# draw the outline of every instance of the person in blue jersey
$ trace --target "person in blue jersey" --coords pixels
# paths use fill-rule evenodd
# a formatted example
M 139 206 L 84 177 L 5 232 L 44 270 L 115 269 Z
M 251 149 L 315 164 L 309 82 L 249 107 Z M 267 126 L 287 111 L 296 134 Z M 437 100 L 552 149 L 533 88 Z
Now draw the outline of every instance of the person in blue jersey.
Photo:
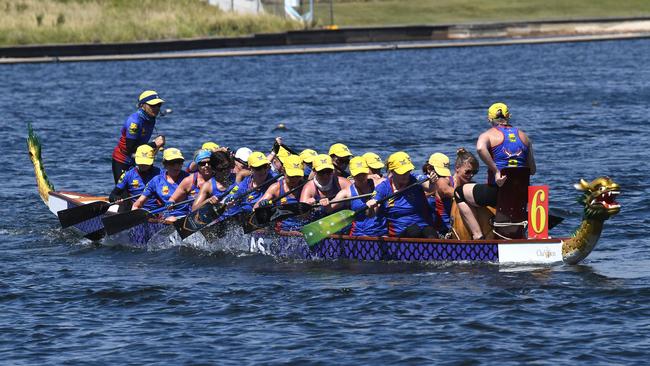
M 300 201 L 310 204 L 320 203 L 321 207 L 317 209 L 312 210 L 310 219 L 314 220 L 325 215 L 332 210 L 328 201 L 334 198 L 338 192 L 349 187 L 351 183 L 348 179 L 337 175 L 330 156 L 324 154 L 320 154 L 313 159 L 313 168 L 315 172 L 314 179 L 307 183 L 303 189 L 301 194 Z
M 266 205 L 282 196 L 277 204 L 281 205 L 299 202 L 299 198 L 304 187 L 298 188 L 304 183 L 304 166 L 301 158 L 297 155 L 290 155 L 283 159 L 283 177 L 269 187 L 261 198 L 254 206 L 255 209 L 261 206 Z M 305 218 L 301 217 L 291 217 L 276 223 L 275 231 L 298 231 L 306 222 Z
M 204 183 L 209 181 L 213 177 L 213 172 L 210 163 L 210 159 L 212 152 L 211 150 L 201 149 L 195 155 L 194 160 L 194 164 L 197 168 L 197 171 L 190 173 L 190 175 L 184 178 L 169 200 L 168 202 L 174 203 L 183 201 L 187 199 L 192 199 L 196 197 Z
M 192 211 L 195 211 L 207 203 L 214 205 L 231 201 L 237 189 L 236 175 L 231 172 L 235 165 L 233 156 L 229 153 L 224 151 L 218 151 L 211 154 L 210 161 L 210 166 L 213 171 L 213 177 L 201 187 L 192 205 Z M 238 206 L 230 206 L 218 220 L 219 221 L 229 217 L 237 215 L 242 209 Z
M 313 169 L 312 164 L 314 159 L 318 154 L 315 150 L 311 149 L 305 149 L 298 155 L 301 157 L 304 167 L 304 176 L 308 178 L 311 178 L 312 173 Z
M 192 161 L 188 165 L 185 170 L 189 173 L 192 173 L 198 171 L 198 166 L 196 162 L 196 158 L 199 153 L 203 150 L 208 150 L 212 152 L 215 152 L 221 149 L 219 145 L 214 142 L 210 141 L 209 141 L 202 144 L 201 148 L 196 151 L 195 152 Z
M 488 184 L 469 184 L 456 188 L 454 198 L 461 214 L 472 234 L 473 239 L 479 239 L 483 238 L 475 212 L 471 207 L 496 206 L 498 188 L 503 185 L 507 177 L 501 174 L 500 170 L 507 167 L 529 167 L 531 176 L 535 174 L 536 166 L 533 152 L 532 143 L 526 133 L 510 124 L 511 116 L 507 105 L 500 103 L 494 103 L 488 110 L 488 120 L 492 127 L 480 135 L 477 141 L 477 150 L 480 157 L 488 168 Z
M 328 153 L 332 160 L 332 163 L 335 169 L 334 174 L 340 177 L 347 178 L 351 175 L 348 170 L 350 160 L 352 156 L 351 152 L 347 146 L 341 143 L 336 143 L 331 145 Z
M 234 198 L 239 198 L 246 192 L 259 187 L 273 177 L 270 167 L 270 162 L 265 154 L 258 151 L 253 151 L 248 157 L 247 165 L 253 173 L 246 177 L 239 183 L 237 191 L 234 195 Z M 252 212 L 254 206 L 262 197 L 265 193 L 266 190 L 262 188 L 260 190 L 250 193 L 241 200 L 240 206 L 242 212 L 248 213 Z
M 349 165 L 350 171 L 353 178 L 353 183 L 347 188 L 343 189 L 335 196 L 334 200 L 349 198 L 373 192 L 382 179 L 374 179 L 370 178 L 370 170 L 364 157 L 358 156 L 351 159 Z M 365 212 L 357 215 L 350 228 L 349 235 L 354 236 L 383 236 L 387 234 L 386 220 L 380 211 L 377 215 L 368 217 Z M 369 198 L 358 198 L 353 200 L 345 202 L 331 204 L 333 210 L 338 210 L 347 207 L 354 211 L 364 207 Z
M 385 166 L 381 158 L 378 154 L 371 152 L 366 153 L 361 156 L 365 159 L 370 171 L 370 177 L 374 179 L 384 179 L 383 175 L 382 170 Z
M 141 93 L 138 99 L 138 110 L 127 118 L 120 129 L 120 137 L 117 145 L 114 149 L 112 155 L 112 171 L 116 184 L 122 173 L 130 169 L 134 164 L 133 156 L 138 146 L 145 144 L 149 145 L 155 149 L 159 149 L 165 145 L 165 136 L 159 135 L 153 141 L 149 141 L 155 128 L 156 118 L 160 114 L 160 109 L 164 101 L 154 90 L 148 90 Z
M 375 187 L 375 197 L 365 203 L 376 214 L 383 214 L 386 218 L 389 236 L 417 238 L 437 238 L 438 236 L 433 226 L 432 216 L 428 206 L 422 185 L 417 185 L 410 188 L 402 194 L 379 205 L 378 201 L 416 182 L 417 178 L 412 174 L 414 167 L 408 154 L 400 151 L 393 154 L 387 159 L 387 164 L 389 173 L 387 179 Z
M 114 202 L 122 198 L 138 195 L 142 194 L 148 182 L 156 176 L 160 174 L 160 168 L 153 166 L 155 154 L 155 150 L 150 145 L 142 145 L 137 148 L 135 155 L 135 160 L 136 166 L 123 173 L 109 196 L 109 201 Z M 153 198 L 145 202 L 143 207 L 149 210 L 154 209 L 160 205 Z M 135 197 L 130 201 L 125 204 L 120 205 L 120 212 L 123 210 L 130 210 L 132 203 L 136 201 L 139 197 Z
M 147 184 L 140 198 L 134 203 L 132 208 L 135 210 L 143 207 L 147 199 L 156 199 L 163 206 L 168 206 L 172 204 L 169 200 L 184 178 L 189 174 L 182 169 L 184 158 L 180 150 L 173 148 L 164 149 L 163 158 L 163 164 L 164 170 Z M 179 217 L 186 215 L 188 211 L 187 205 L 164 211 L 163 216 L 169 221 L 174 221 Z

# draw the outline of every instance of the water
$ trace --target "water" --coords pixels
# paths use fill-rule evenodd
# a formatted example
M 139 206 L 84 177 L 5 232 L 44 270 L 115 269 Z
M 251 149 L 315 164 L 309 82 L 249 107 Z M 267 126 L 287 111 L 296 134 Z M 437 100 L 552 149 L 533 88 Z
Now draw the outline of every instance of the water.
M 650 333 L 649 180 L 646 168 L 650 93 L 650 40 L 291 56 L 0 66 L 4 168 L 1 173 L 0 260 L 0 360 L 5 364 L 244 364 L 259 363 L 336 364 L 404 363 L 408 364 L 555 363 L 646 364 Z M 408 151 L 419 165 L 436 150 L 452 156 L 458 146 L 473 148 L 477 135 L 487 127 L 486 108 L 496 100 L 510 104 L 514 124 L 528 132 L 533 140 L 539 171 L 532 182 L 551 186 L 551 206 L 577 210 L 573 182 L 608 174 L 623 186 L 622 212 L 608 223 L 597 248 L 581 266 L 508 267 L 480 264 L 429 264 L 326 262 L 306 263 L 279 260 L 269 257 L 174 248 L 148 252 L 96 246 L 59 228 L 57 220 L 39 200 L 26 150 L 26 122 L 32 122 L 44 145 L 44 164 L 56 189 L 102 193 L 111 191 L 110 155 L 122 121 L 133 109 L 139 90 L 156 88 L 175 113 L 158 121 L 158 132 L 167 135 L 168 146 L 180 147 L 187 157 L 206 139 L 232 147 L 247 146 L 266 151 L 272 146 L 275 125 L 281 121 L 290 128 L 284 135 L 287 145 L 324 151 L 333 142 L 345 142 L 355 153 Z M 552 233 L 568 235 L 580 220 L 572 217 Z

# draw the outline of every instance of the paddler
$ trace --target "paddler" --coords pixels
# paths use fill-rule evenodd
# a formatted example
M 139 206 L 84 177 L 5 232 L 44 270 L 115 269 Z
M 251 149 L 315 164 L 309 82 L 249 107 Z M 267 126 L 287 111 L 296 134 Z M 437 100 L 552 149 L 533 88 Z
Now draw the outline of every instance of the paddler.
M 159 114 L 164 100 L 160 98 L 157 92 L 152 90 L 148 90 L 141 93 L 138 99 L 138 110 L 126 119 L 121 128 L 119 141 L 112 154 L 112 170 L 115 182 L 116 184 L 123 173 L 132 167 L 134 162 L 133 155 L 136 151 L 137 147 L 144 144 L 148 144 L 155 149 L 159 149 L 165 145 L 165 136 L 159 135 L 153 141 L 149 141 L 155 128 L 156 118 Z
M 305 185 L 299 201 L 310 204 L 319 203 L 325 210 L 332 211 L 328 201 L 334 198 L 339 191 L 349 187 L 351 183 L 348 179 L 338 176 L 334 172 L 335 168 L 333 164 L 330 156 L 323 154 L 318 154 L 313 161 L 313 168 L 315 172 L 314 179 Z M 313 210 L 314 218 L 324 215 L 326 213 L 322 210 Z
M 213 151 L 206 149 L 200 149 L 195 155 L 193 164 L 197 167 L 197 171 L 192 172 L 189 176 L 185 177 L 167 203 L 172 203 L 184 201 L 184 200 L 196 197 L 204 183 L 210 180 L 213 176 L 213 172 L 210 163 L 210 158 Z
M 372 152 L 368 152 L 362 155 L 365 160 L 371 172 L 370 175 L 371 178 L 376 179 L 383 178 L 382 170 L 385 166 L 381 158 L 378 154 Z
M 196 160 L 197 154 L 198 154 L 203 150 L 208 150 L 212 152 L 217 152 L 215 151 L 221 150 L 220 149 L 219 145 L 214 142 L 210 141 L 209 141 L 202 144 L 201 148 L 195 151 L 194 155 L 192 160 L 186 169 L 187 172 L 190 173 L 194 172 L 198 170 L 198 166 L 196 164 Z
M 234 198 L 238 198 L 245 193 L 258 187 L 273 177 L 270 167 L 270 162 L 265 154 L 258 151 L 253 151 L 248 157 L 247 166 L 251 169 L 252 173 L 251 175 L 244 178 L 238 185 L 237 191 L 234 195 Z M 261 189 L 250 193 L 242 200 L 240 205 L 243 212 L 249 213 L 253 211 L 253 206 L 264 196 L 266 189 Z
M 304 167 L 301 158 L 295 154 L 284 158 L 284 176 L 269 187 L 259 201 L 254 205 L 254 209 L 266 205 L 282 196 L 277 204 L 281 205 L 299 202 L 300 197 L 304 187 L 299 188 L 304 181 Z M 276 223 L 276 231 L 296 231 L 305 224 L 305 219 L 298 217 L 292 217 Z
M 152 179 L 147 185 L 139 199 L 133 205 L 132 210 L 142 208 L 147 199 L 155 199 L 163 206 L 167 206 L 171 205 L 170 199 L 179 185 L 189 174 L 182 169 L 184 158 L 180 150 L 173 148 L 166 148 L 163 154 L 163 163 L 164 171 Z M 187 204 L 167 211 L 162 215 L 170 221 L 175 221 L 178 217 L 186 215 L 188 211 Z
M 332 160 L 332 163 L 335 169 L 335 174 L 340 177 L 347 178 L 351 175 L 348 171 L 349 163 L 352 156 L 351 152 L 347 146 L 341 143 L 336 143 L 331 145 L 328 153 Z
M 311 178 L 311 174 L 313 169 L 312 167 L 312 163 L 314 159 L 318 154 L 315 150 L 311 149 L 304 149 L 299 155 L 302 160 L 304 167 L 304 173 L 305 177 Z
M 232 171 L 236 176 L 236 180 L 239 184 L 245 177 L 251 176 L 251 171 L 247 163 L 252 150 L 247 147 L 242 147 L 237 149 L 234 155 L 234 159 L 235 165 Z
M 476 147 L 479 155 L 488 168 L 488 184 L 471 183 L 455 189 L 454 198 L 461 214 L 472 234 L 473 239 L 483 239 L 482 233 L 474 211 L 470 207 L 496 206 L 498 189 L 504 184 L 507 177 L 501 175 L 500 170 L 507 167 L 529 167 L 531 176 L 535 174 L 536 168 L 532 146 L 532 142 L 524 132 L 514 127 L 510 123 L 511 115 L 507 106 L 503 103 L 494 103 L 488 110 L 488 121 L 493 126 L 479 136 Z
M 230 153 L 222 151 L 218 151 L 211 154 L 210 165 L 213 171 L 213 177 L 205 184 L 203 184 L 192 206 L 192 211 L 195 211 L 207 203 L 215 205 L 220 202 L 231 200 L 236 191 L 235 187 L 237 187 L 236 177 L 232 170 L 235 164 L 234 159 Z M 236 215 L 240 211 L 240 207 L 232 206 L 225 211 L 220 220 Z M 221 200 L 217 197 L 222 197 Z
M 141 145 L 136 149 L 135 158 L 136 165 L 122 174 L 113 190 L 109 196 L 109 201 L 114 202 L 119 199 L 125 197 L 139 195 L 144 191 L 146 185 L 156 176 L 160 174 L 160 168 L 153 166 L 155 155 L 155 151 L 150 145 Z M 145 209 L 150 210 L 157 208 L 159 206 L 155 200 L 146 200 L 143 206 Z M 136 197 L 131 200 L 128 205 L 122 205 L 120 209 L 130 210 L 132 202 L 134 202 L 140 197 Z
M 364 157 L 359 156 L 351 158 L 349 167 L 353 178 L 353 183 L 347 188 L 343 189 L 335 196 L 334 200 L 349 198 L 373 192 L 375 188 L 383 179 L 373 179 L 370 175 L 370 170 Z M 368 217 L 364 212 L 356 216 L 350 230 L 349 235 L 354 236 L 382 236 L 387 234 L 386 220 L 381 211 L 376 215 Z M 338 210 L 347 207 L 354 211 L 366 206 L 366 203 L 370 198 L 359 198 L 345 202 L 331 204 L 332 210 Z
M 400 151 L 391 155 L 387 160 L 389 174 L 387 179 L 376 186 L 374 199 L 368 200 L 365 204 L 372 210 L 371 214 L 382 214 L 386 217 L 389 236 L 416 238 L 437 238 L 438 236 L 433 226 L 432 216 L 428 206 L 422 184 L 412 187 L 402 194 L 379 205 L 378 201 L 416 182 L 417 178 L 412 173 L 415 168 L 411 161 L 410 157 L 407 153 Z

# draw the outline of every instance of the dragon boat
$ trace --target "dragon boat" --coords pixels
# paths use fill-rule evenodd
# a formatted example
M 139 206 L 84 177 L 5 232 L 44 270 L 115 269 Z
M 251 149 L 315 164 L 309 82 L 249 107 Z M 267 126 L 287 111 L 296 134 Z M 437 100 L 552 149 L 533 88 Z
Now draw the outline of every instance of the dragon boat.
M 605 221 L 620 212 L 620 206 L 615 199 L 620 193 L 620 186 L 608 177 L 599 177 L 590 182 L 581 179 L 575 186 L 581 193 L 578 201 L 583 207 L 583 220 L 570 237 L 535 239 L 494 239 L 482 240 L 397 238 L 393 237 L 355 237 L 343 235 L 331 235 L 310 247 L 300 232 L 277 232 L 261 230 L 246 234 L 240 229 L 225 237 L 212 231 L 209 227 L 181 241 L 171 223 L 152 219 L 115 235 L 105 236 L 101 217 L 116 214 L 117 209 L 115 205 L 100 216 L 75 224 L 72 229 L 90 240 L 143 248 L 163 242 L 191 246 L 198 243 L 214 240 L 238 241 L 237 245 L 229 247 L 248 252 L 302 260 L 337 260 L 341 259 L 365 261 L 448 261 L 491 262 L 501 264 L 559 264 L 578 264 L 591 253 L 599 240 Z M 42 163 L 40 140 L 28 125 L 28 151 L 33 164 L 40 197 L 52 213 L 94 202 L 109 202 L 107 197 L 67 191 L 56 191 L 47 176 Z

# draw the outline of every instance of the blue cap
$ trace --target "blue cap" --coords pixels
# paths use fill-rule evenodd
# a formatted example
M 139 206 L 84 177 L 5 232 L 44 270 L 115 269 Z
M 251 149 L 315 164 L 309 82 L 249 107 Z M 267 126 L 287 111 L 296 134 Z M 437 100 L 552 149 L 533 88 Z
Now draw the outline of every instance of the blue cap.
M 212 152 L 209 150 L 205 149 L 201 149 L 196 155 L 194 161 L 194 162 L 198 164 L 201 160 L 207 159 L 211 157 Z

